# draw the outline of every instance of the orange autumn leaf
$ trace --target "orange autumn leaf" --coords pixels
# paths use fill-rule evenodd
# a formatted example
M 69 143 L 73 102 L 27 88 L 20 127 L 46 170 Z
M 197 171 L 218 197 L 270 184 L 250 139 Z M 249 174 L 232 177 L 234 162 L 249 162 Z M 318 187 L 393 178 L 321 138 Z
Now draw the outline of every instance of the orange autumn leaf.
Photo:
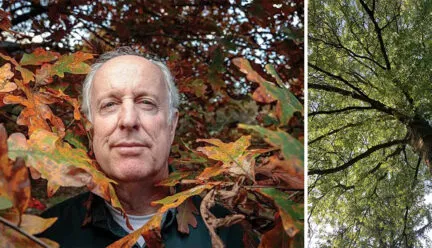
M 234 58 L 232 61 L 239 69 L 242 73 L 246 74 L 248 80 L 257 83 L 261 83 L 267 81 L 257 73 L 252 67 L 250 63 L 247 59 L 243 58 Z
M 70 97 L 71 96 L 67 95 L 61 90 L 56 91 L 56 90 L 48 88 L 47 90 L 55 97 L 59 99 L 67 102 L 74 107 L 74 118 L 75 120 L 79 120 L 83 117 L 81 117 L 80 108 L 80 104 L 78 100 L 78 99 Z
M 204 175 L 209 175 L 214 176 L 221 173 L 225 170 L 234 175 L 244 175 L 253 181 L 254 181 L 255 175 L 254 167 L 255 163 L 255 153 L 247 150 L 250 145 L 250 140 L 251 136 L 243 136 L 234 142 L 225 143 L 217 139 L 197 139 L 198 142 L 206 142 L 211 144 L 214 146 L 198 147 L 197 150 L 203 153 L 211 159 L 223 162 L 222 169 L 210 169 L 203 174 L 200 175 L 199 178 L 204 178 Z
M 63 122 L 60 118 L 53 114 L 50 108 L 47 104 L 51 104 L 55 102 L 51 99 L 47 97 L 40 93 L 32 93 L 25 85 L 23 89 L 25 91 L 27 98 L 21 97 L 23 96 L 8 95 L 3 98 L 3 102 L 7 104 L 20 104 L 26 107 L 21 111 L 21 112 L 16 122 L 20 125 L 25 125 L 29 127 L 29 134 L 31 134 L 37 129 L 43 129 L 51 132 L 51 128 L 48 123 L 47 120 L 54 126 L 57 132 L 63 136 L 65 129 Z
M 16 70 L 20 71 L 24 84 L 28 84 L 29 82 L 34 80 L 34 73 L 29 70 L 21 66 L 15 59 L 11 57 L 0 53 L 0 57 L 6 60 L 11 62 L 15 67 Z
M 160 212 L 165 212 L 172 208 L 178 207 L 181 204 L 187 199 L 192 196 L 201 194 L 204 190 L 207 190 L 212 188 L 219 183 L 216 182 L 214 183 L 208 183 L 204 185 L 199 185 L 192 188 L 175 194 L 170 196 L 168 196 L 160 200 L 151 202 L 151 205 L 156 205 L 160 204 L 164 205 L 157 211 Z
M 23 159 L 19 158 L 15 162 L 12 167 L 11 174 L 7 175 L 8 187 L 9 191 L 12 196 L 14 206 L 16 207 L 21 215 L 26 210 L 30 200 L 31 196 L 31 189 L 30 180 L 27 168 Z
M 14 75 L 15 74 L 11 71 L 11 67 L 10 63 L 7 63 L 0 67 L 0 93 L 10 92 L 16 89 L 17 87 L 18 86 L 14 83 L 9 81 Z
M 122 248 L 131 247 L 137 242 L 138 238 L 142 235 L 146 242 L 146 246 L 153 248 L 156 247 L 163 247 L 162 240 L 160 233 L 160 229 L 163 213 L 157 212 L 145 225 L 124 237 L 108 246 L 107 248 Z
M 26 160 L 27 164 L 35 169 L 40 173 L 42 177 L 48 180 L 48 189 L 49 197 L 53 195 L 59 186 L 71 186 L 78 187 L 88 185 L 105 185 L 106 188 L 111 180 L 109 179 L 91 165 L 91 161 L 84 150 L 69 147 L 70 145 L 61 141 L 60 137 L 55 134 L 42 129 L 38 129 L 31 135 L 28 141 L 23 134 L 17 133 L 12 134 L 8 139 L 9 153 L 9 158 L 14 159 L 17 157 L 22 157 Z
M 5 128 L 0 124 L 0 191 L 0 196 L 10 200 L 13 205 L 19 212 L 21 214 L 25 211 L 29 203 L 30 199 L 31 192 L 30 187 L 30 181 L 27 168 L 23 159 L 19 157 L 14 163 L 10 163 L 7 156 L 8 152 L 7 143 L 6 144 L 7 134 Z

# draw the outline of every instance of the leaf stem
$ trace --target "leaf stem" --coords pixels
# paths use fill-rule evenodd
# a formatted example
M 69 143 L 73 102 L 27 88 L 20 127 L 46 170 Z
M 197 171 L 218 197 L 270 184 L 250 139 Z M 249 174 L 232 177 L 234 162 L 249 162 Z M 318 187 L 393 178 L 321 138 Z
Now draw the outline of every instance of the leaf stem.
M 25 231 L 21 229 L 17 226 L 15 225 L 11 222 L 6 219 L 0 216 L 0 222 L 20 233 L 28 238 L 39 245 L 45 248 L 49 248 L 49 246 L 37 238 L 33 236 Z

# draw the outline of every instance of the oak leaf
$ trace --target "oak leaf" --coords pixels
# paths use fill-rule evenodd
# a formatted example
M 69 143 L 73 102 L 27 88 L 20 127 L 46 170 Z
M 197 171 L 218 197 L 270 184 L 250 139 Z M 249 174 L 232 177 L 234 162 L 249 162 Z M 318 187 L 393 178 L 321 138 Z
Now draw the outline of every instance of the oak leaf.
M 27 54 L 25 53 L 20 61 L 21 66 L 22 65 L 42 65 L 43 63 L 50 62 L 59 58 L 60 54 L 56 52 L 50 51 L 46 51 L 45 49 L 41 48 L 36 48 L 31 54 Z
M 31 135 L 28 141 L 23 134 L 17 133 L 12 134 L 8 139 L 9 151 L 9 158 L 14 160 L 17 157 L 23 157 L 26 161 L 28 165 L 40 172 L 42 177 L 48 179 L 48 195 L 51 197 L 60 186 L 71 186 L 78 187 L 86 185 L 92 188 L 103 186 L 108 187 L 108 183 L 113 181 L 105 177 L 102 173 L 92 166 L 91 161 L 84 150 L 71 148 L 69 144 L 62 142 L 59 136 L 46 130 L 38 129 Z M 104 194 L 111 194 L 110 190 L 106 189 Z
M 0 67 L 0 93 L 10 92 L 16 89 L 17 89 L 17 85 L 14 83 L 9 81 L 14 75 L 15 74 L 11 71 L 11 67 L 10 63 L 7 63 Z
M 53 114 L 50 108 L 47 104 L 51 104 L 55 102 L 52 98 L 48 98 L 43 94 L 38 92 L 33 94 L 25 85 L 23 89 L 27 97 L 8 95 L 3 98 L 3 102 L 7 104 L 20 104 L 25 106 L 18 117 L 17 122 L 20 125 L 25 125 L 29 127 L 29 132 L 30 136 L 36 129 L 43 129 L 51 132 L 51 128 L 47 121 L 48 119 L 54 128 L 55 127 L 56 131 L 63 136 L 65 129 L 63 122 L 60 118 Z
M 198 177 L 202 179 L 207 177 L 208 175 L 215 176 L 227 170 L 231 175 L 244 175 L 253 181 L 255 177 L 254 167 L 255 161 L 255 154 L 247 150 L 246 150 L 250 145 L 250 136 L 243 136 L 234 142 L 225 143 L 217 139 L 197 139 L 198 142 L 205 142 L 211 144 L 215 146 L 198 147 L 197 150 L 203 153 L 211 159 L 224 162 L 221 168 L 214 169 L 210 168 Z M 211 170 L 211 173 L 208 171 Z
M 189 225 L 190 225 L 195 228 L 197 227 L 197 222 L 196 218 L 193 214 L 197 215 L 198 211 L 190 198 L 186 200 L 180 205 L 179 206 L 177 210 L 178 211 L 176 217 L 178 225 L 178 231 L 182 233 L 189 234 Z

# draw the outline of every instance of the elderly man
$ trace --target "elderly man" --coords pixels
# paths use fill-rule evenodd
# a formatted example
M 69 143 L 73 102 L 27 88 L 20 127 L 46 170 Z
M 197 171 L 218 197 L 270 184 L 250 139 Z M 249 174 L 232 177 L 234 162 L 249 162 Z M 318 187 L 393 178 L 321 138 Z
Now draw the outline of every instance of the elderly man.
M 149 204 L 168 195 L 169 191 L 163 187 L 154 187 L 155 183 L 168 177 L 169 172 L 168 159 L 177 124 L 179 97 L 169 69 L 159 61 L 148 59 L 129 48 L 124 47 L 102 55 L 92 67 L 83 85 L 83 110 L 93 125 L 92 146 L 97 161 L 104 174 L 118 182 L 115 188 L 118 197 L 128 216 L 133 229 L 141 227 L 153 216 L 157 209 Z M 105 247 L 131 232 L 120 212 L 98 196 L 88 193 L 84 193 L 55 206 L 43 214 L 44 217 L 59 217 L 58 221 L 40 236 L 55 240 L 63 247 Z M 210 238 L 202 218 L 197 216 L 198 228 L 190 228 L 190 235 L 185 235 L 177 232 L 176 209 L 171 209 L 165 216 L 162 223 L 162 237 L 166 247 L 211 247 Z M 241 230 L 237 225 L 227 229 L 221 230 L 219 234 L 228 246 L 237 247 L 242 246 L 242 237 Z M 140 247 L 145 246 L 145 240 L 141 238 L 135 246 Z M 92 203 L 88 213 L 85 205 Z

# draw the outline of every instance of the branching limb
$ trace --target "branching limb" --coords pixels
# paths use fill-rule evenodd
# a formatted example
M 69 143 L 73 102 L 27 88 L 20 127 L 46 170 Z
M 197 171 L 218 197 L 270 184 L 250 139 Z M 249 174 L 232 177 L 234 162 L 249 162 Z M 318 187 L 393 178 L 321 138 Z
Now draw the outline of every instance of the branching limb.
M 359 111 L 369 110 L 373 110 L 376 109 L 372 107 L 354 106 L 350 106 L 352 107 L 348 107 L 340 109 L 334 110 L 322 111 L 318 111 L 310 113 L 309 112 L 309 117 L 318 115 L 331 114 L 340 113 L 348 111 L 356 110 Z
M 367 157 L 376 151 L 399 144 L 405 143 L 406 142 L 405 138 L 404 140 L 395 140 L 381 144 L 372 147 L 363 153 L 350 160 L 344 164 L 340 166 L 334 168 L 326 169 L 313 169 L 309 170 L 308 174 L 311 175 L 315 175 L 315 174 L 319 175 L 330 174 L 338 172 L 346 169 L 353 165 L 362 159 Z

